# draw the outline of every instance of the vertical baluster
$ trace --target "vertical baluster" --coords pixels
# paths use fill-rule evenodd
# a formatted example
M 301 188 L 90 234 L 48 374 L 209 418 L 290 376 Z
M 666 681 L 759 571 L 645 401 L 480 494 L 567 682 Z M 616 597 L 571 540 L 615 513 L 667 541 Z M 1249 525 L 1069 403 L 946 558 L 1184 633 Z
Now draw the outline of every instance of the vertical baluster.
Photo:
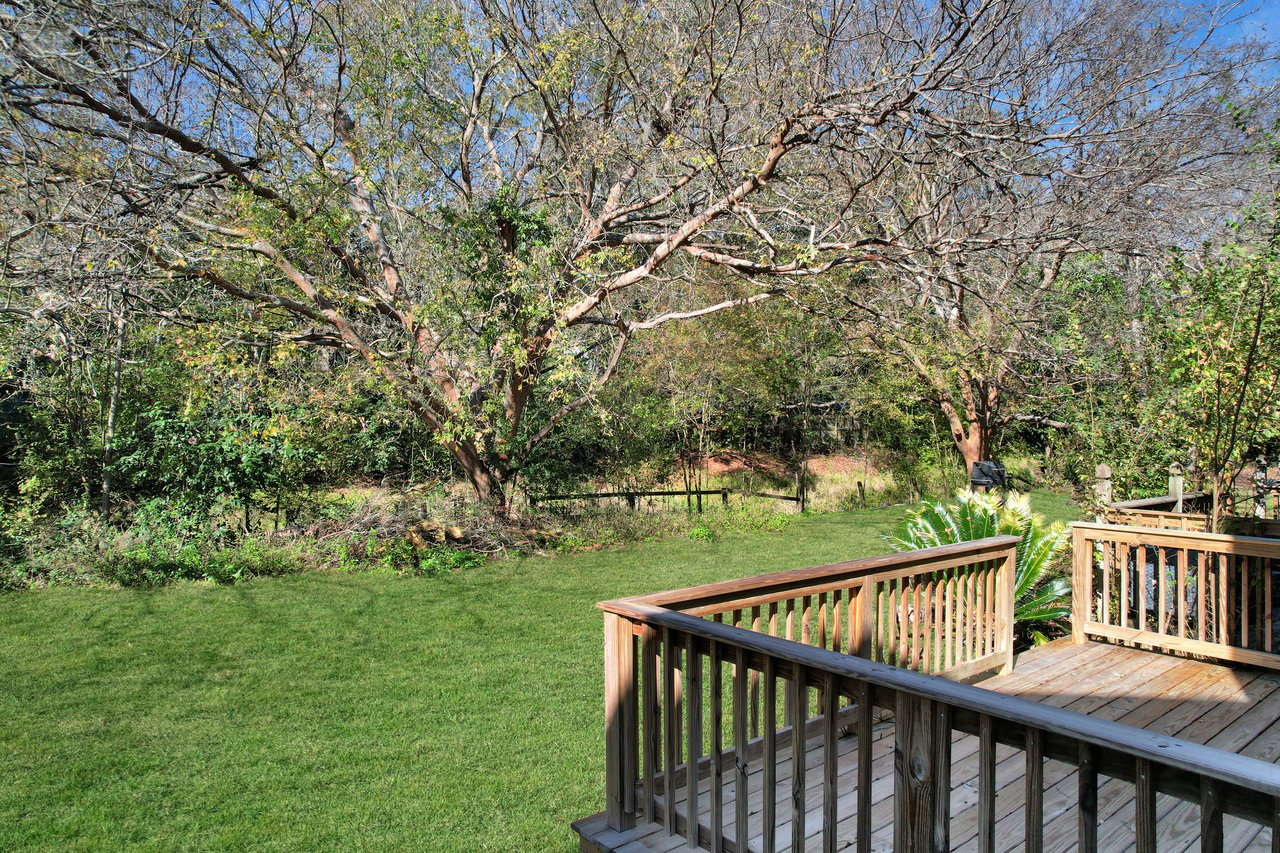
M 733 720 L 735 752 L 735 841 L 738 850 L 746 850 L 748 835 L 749 777 L 747 719 L 747 666 L 746 649 L 738 647 L 735 657 L 737 674 L 733 686 Z
M 835 853 L 837 846 L 838 801 L 838 772 L 839 768 L 837 715 L 838 711 L 838 695 L 836 677 L 828 672 L 824 677 L 822 710 L 823 716 L 824 770 L 823 795 L 823 853 Z
M 858 769 L 856 819 L 857 853 L 870 853 L 871 844 L 872 790 L 873 769 L 871 688 L 867 682 L 858 682 L 855 700 L 857 704 L 857 716 L 856 721 L 858 744 Z
M 793 706 L 798 709 L 791 728 L 792 768 L 792 799 L 791 848 L 794 853 L 803 853 L 805 838 L 805 794 L 806 778 L 805 733 L 807 726 L 808 700 L 807 673 L 801 664 L 793 664 L 793 675 L 790 690 Z
M 880 660 L 881 626 L 883 612 L 881 608 L 882 600 L 882 582 L 867 580 L 864 587 L 864 603 L 861 609 L 863 621 L 861 633 L 865 640 L 866 652 L 865 657 L 870 660 Z
M 1121 543 L 1120 548 L 1120 557 L 1118 563 L 1120 586 L 1120 600 L 1118 605 L 1119 617 L 1119 626 L 1128 628 L 1131 607 L 1130 584 L 1131 575 L 1129 565 L 1130 549 L 1128 543 Z
M 1099 622 L 1105 625 L 1113 624 L 1111 620 L 1110 605 L 1111 575 L 1115 560 L 1115 544 L 1110 542 L 1102 542 L 1100 558 L 1101 564 L 1101 596 L 1099 604 Z M 1092 545 L 1083 540 L 1089 549 L 1089 559 L 1092 560 Z
M 709 692 L 711 705 L 710 710 L 711 735 L 710 740 L 711 774 L 710 797 L 710 833 L 714 853 L 723 853 L 724 848 L 723 827 L 724 802 L 723 779 L 723 650 L 719 644 L 713 641 L 710 645 L 710 679 Z
M 864 600 L 863 596 L 867 591 L 867 585 L 865 581 L 848 589 L 847 626 L 847 642 L 849 654 L 863 657 L 867 656 L 866 644 L 863 633 L 865 627 L 864 612 Z
M 960 631 L 956 629 L 955 609 L 956 587 L 956 574 L 954 569 L 947 571 L 947 579 L 946 614 L 942 620 L 942 669 L 949 670 L 955 665 L 956 658 L 955 656 L 956 638 Z
M 1042 734 L 1038 729 L 1028 728 L 1026 732 L 1025 815 L 1025 849 L 1032 851 L 1039 851 L 1043 849 L 1044 807 L 1044 767 Z
M 978 629 L 978 624 L 976 615 L 978 599 L 975 566 L 968 566 L 964 576 L 965 588 L 964 618 L 965 622 L 965 646 L 964 659 L 968 661 L 974 659 Z
M 752 668 L 750 672 L 750 694 L 749 698 L 750 718 L 750 733 L 752 737 L 759 737 L 760 733 L 760 673 Z M 759 605 L 752 607 L 752 630 L 760 633 L 761 625 L 761 609 Z
M 929 601 L 926 606 L 927 620 L 926 635 L 925 672 L 932 673 L 937 672 L 939 668 L 937 661 L 939 645 L 937 634 L 939 629 L 940 619 L 941 586 L 931 578 L 926 587 L 926 597 Z
M 823 648 L 827 648 L 828 631 L 827 620 L 827 594 L 824 592 L 818 594 L 817 599 L 818 647 Z
M 1212 557 L 1207 552 L 1199 551 L 1196 557 L 1196 586 L 1197 608 L 1196 616 L 1197 620 L 1197 639 L 1203 642 L 1207 640 L 1206 631 L 1207 606 L 1206 597 L 1208 592 L 1206 580 L 1206 575 L 1209 570 L 1209 563 Z
M 880 595 L 882 602 L 879 612 L 885 620 L 882 650 L 882 662 L 890 664 L 894 663 L 893 656 L 896 645 L 896 627 L 897 619 L 893 596 L 893 581 L 887 581 L 881 587 Z
M 985 564 L 978 564 L 974 569 L 972 579 L 974 590 L 973 618 L 974 622 L 974 634 L 971 658 L 975 659 L 983 656 L 983 639 L 985 631 L 985 579 L 984 574 Z
M 1136 628 L 1143 631 L 1148 630 L 1147 615 L 1147 596 L 1146 567 L 1149 555 L 1148 548 L 1144 545 L 1137 545 L 1135 549 L 1135 565 L 1136 573 L 1135 578 L 1138 585 L 1137 598 Z
M 1280 797 L 1273 799 L 1272 810 L 1273 817 L 1271 829 L 1271 853 L 1280 853 Z
M 642 631 L 642 723 L 644 741 L 643 756 L 643 809 L 647 819 L 652 822 L 659 820 L 656 809 L 656 776 L 660 769 L 658 726 L 660 711 L 657 687 L 657 656 L 658 638 L 655 630 L 647 626 Z
M 992 718 L 987 714 L 980 714 L 979 719 L 979 845 L 980 853 L 995 853 L 995 776 L 996 748 Z
M 794 636 L 795 599 L 787 599 L 786 604 L 786 618 L 785 623 L 786 639 L 793 640 Z M 795 710 L 792 705 L 793 691 L 784 691 L 784 721 L 787 726 L 792 724 L 795 718 Z
M 777 777 L 776 661 L 772 656 L 766 656 L 763 677 L 764 681 L 763 760 L 763 822 L 762 853 L 776 853 L 776 817 Z
M 1168 626 L 1168 574 L 1169 552 L 1167 548 L 1157 546 L 1154 550 L 1156 556 L 1155 571 L 1156 595 L 1158 612 L 1156 622 L 1157 632 L 1164 634 L 1169 633 Z
M 1249 591 L 1250 583 L 1249 560 L 1247 556 L 1233 555 L 1232 560 L 1239 566 L 1241 603 L 1240 610 L 1240 647 L 1245 648 L 1250 648 Z
M 698 847 L 699 783 L 699 766 L 702 753 L 703 680 L 702 675 L 702 657 L 697 648 L 696 638 L 689 634 L 686 638 L 685 661 L 687 669 L 686 680 L 688 698 L 686 719 L 688 752 L 686 767 L 687 807 L 687 825 L 686 838 L 690 848 Z
M 844 645 L 842 633 L 843 624 L 842 615 L 848 590 L 843 589 L 833 592 L 832 617 L 832 650 L 839 652 L 843 651 Z
M 1230 583 L 1229 562 L 1226 554 L 1217 554 L 1217 561 L 1218 572 L 1216 581 L 1217 587 L 1217 613 L 1218 633 L 1215 641 L 1225 644 L 1230 644 L 1230 611 L 1229 607 L 1230 595 Z
M 899 582 L 899 643 L 898 666 L 905 668 L 910 667 L 910 659 L 915 627 L 914 622 L 914 608 L 912 602 L 912 595 L 914 588 L 911 578 L 902 578 Z
M 662 648 L 664 724 L 663 739 L 664 757 L 663 780 L 664 808 L 664 823 L 667 835 L 674 835 L 676 831 L 676 770 L 679 758 L 677 740 L 678 729 L 680 725 L 678 701 L 676 695 L 676 672 L 678 665 L 673 629 L 662 628 Z
M 1098 853 L 1097 801 L 1097 772 L 1092 747 L 1084 742 L 1080 742 L 1078 753 L 1078 848 L 1081 853 Z
M 912 581 L 912 604 L 910 614 L 912 625 L 912 648 L 910 662 L 910 669 L 919 670 L 923 654 L 924 636 L 924 602 L 922 586 L 917 578 Z
M 996 576 L 998 563 L 991 561 L 986 564 L 984 572 L 985 596 L 984 616 L 986 623 L 986 640 L 985 655 L 990 655 L 996 652 L 997 605 L 998 599 L 996 592 Z
M 1201 853 L 1222 853 L 1224 841 L 1223 815 L 1220 789 L 1216 782 L 1206 777 L 1201 778 Z
M 1177 547 L 1177 636 L 1184 638 L 1187 636 L 1187 609 L 1188 587 L 1188 566 L 1189 562 L 1188 551 L 1185 546 Z
M 1156 791 L 1150 761 L 1140 758 L 1135 761 L 1135 812 L 1136 834 L 1136 853 L 1157 853 L 1156 820 Z
M 1271 560 L 1265 557 L 1258 557 L 1258 571 L 1261 575 L 1262 585 L 1262 650 L 1270 653 L 1272 644 L 1272 636 L 1275 632 L 1271 624 Z
M 806 645 L 811 645 L 811 641 L 812 633 L 811 629 L 812 609 L 812 597 L 805 595 L 802 600 L 802 624 L 801 642 Z
M 917 596 L 918 588 L 914 583 L 914 578 L 904 578 L 902 582 L 901 601 L 900 652 L 898 665 L 904 668 L 914 668 L 917 623 Z
M 952 758 L 951 749 L 952 743 L 951 706 L 943 702 L 934 702 L 933 723 L 933 749 L 932 762 L 935 779 L 934 785 L 933 840 L 938 850 L 950 850 L 950 815 L 952 784 L 951 774 L 952 768 Z

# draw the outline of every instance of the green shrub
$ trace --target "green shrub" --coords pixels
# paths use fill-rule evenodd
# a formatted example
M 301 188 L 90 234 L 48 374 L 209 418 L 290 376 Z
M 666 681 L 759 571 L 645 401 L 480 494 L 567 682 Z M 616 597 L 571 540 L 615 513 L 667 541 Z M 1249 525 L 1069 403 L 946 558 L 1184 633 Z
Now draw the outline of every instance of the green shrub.
M 959 492 L 955 502 L 926 504 L 911 513 L 897 535 L 886 538 L 895 550 L 900 552 L 981 539 L 999 535 L 1018 535 L 1014 612 L 1018 641 L 1024 643 L 1045 641 L 1049 632 L 1060 630 L 1059 621 L 1069 615 L 1071 584 L 1055 561 L 1070 539 L 1065 527 L 1059 523 L 1047 524 L 1041 516 L 1032 512 L 1027 496 L 1014 493 L 1006 495 L 1002 504 L 1000 495 Z

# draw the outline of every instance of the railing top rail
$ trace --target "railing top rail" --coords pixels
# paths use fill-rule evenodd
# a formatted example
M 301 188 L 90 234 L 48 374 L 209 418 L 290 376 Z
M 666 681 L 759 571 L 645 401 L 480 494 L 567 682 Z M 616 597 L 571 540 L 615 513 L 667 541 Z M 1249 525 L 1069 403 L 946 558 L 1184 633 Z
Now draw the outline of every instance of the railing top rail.
M 1110 504 L 1110 508 L 1125 509 L 1133 509 L 1148 508 L 1163 504 L 1174 504 L 1179 500 L 1178 496 L 1169 494 L 1152 497 L 1129 500 Z M 1208 493 L 1201 491 L 1185 492 L 1180 497 L 1184 502 L 1207 497 Z
M 1187 517 L 1204 518 L 1204 513 L 1175 512 L 1170 510 L 1161 510 L 1141 508 L 1111 506 L 1104 509 L 1104 512 L 1114 510 L 1120 514 L 1141 516 L 1164 517 Z
M 1021 540 L 1015 536 L 996 536 L 983 539 L 825 565 L 791 570 L 636 596 L 598 604 L 605 611 L 622 613 L 612 605 L 647 605 L 677 608 L 710 601 L 739 598 L 747 594 L 808 587 L 818 582 L 853 579 L 911 567 L 926 567 L 930 564 L 1000 553 L 1016 546 Z
M 1074 522 L 1071 527 L 1086 534 L 1098 534 L 1090 538 L 1135 542 L 1141 539 L 1141 544 L 1180 547 L 1189 546 L 1217 552 L 1280 557 L 1280 540 L 1265 537 L 1224 534 L 1088 522 Z
M 1266 762 L 1028 700 L 905 670 L 825 649 L 808 646 L 632 600 L 610 602 L 607 610 L 650 626 L 668 628 L 811 669 L 942 702 L 953 707 L 1082 742 L 1119 753 L 1272 796 L 1280 796 L 1280 768 Z

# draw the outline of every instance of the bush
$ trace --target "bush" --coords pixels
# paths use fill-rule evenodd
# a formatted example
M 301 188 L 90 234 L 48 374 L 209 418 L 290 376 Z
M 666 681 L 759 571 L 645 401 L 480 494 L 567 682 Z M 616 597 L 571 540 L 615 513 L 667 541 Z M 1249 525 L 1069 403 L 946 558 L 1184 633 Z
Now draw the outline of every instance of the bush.
M 1059 621 L 1069 615 L 1071 584 L 1055 561 L 1070 539 L 1064 526 L 1057 523 L 1048 526 L 1042 516 L 1032 512 L 1027 496 L 1011 493 L 1003 498 L 995 493 L 981 494 L 961 491 L 954 502 L 926 504 L 912 512 L 896 536 L 886 537 L 894 549 L 900 552 L 976 540 L 998 535 L 1018 536 L 1014 610 L 1017 638 L 1021 644 L 1045 642 L 1049 633 L 1060 630 Z

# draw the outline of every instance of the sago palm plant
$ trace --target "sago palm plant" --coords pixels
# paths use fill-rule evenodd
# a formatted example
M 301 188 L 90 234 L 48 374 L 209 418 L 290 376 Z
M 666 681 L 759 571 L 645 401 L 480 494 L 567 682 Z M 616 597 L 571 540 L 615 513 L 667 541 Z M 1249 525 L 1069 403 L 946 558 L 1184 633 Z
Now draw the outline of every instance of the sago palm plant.
M 1053 561 L 1069 541 L 1068 531 L 1060 524 L 1047 525 L 1041 516 L 1031 512 L 1028 496 L 1012 493 L 1006 496 L 1002 506 L 998 495 L 959 492 L 954 503 L 930 503 L 912 512 L 896 536 L 886 537 L 894 549 L 899 552 L 975 540 L 998 535 L 1019 536 L 1015 575 L 1014 614 L 1018 639 L 1023 643 L 1040 643 L 1048 639 L 1045 632 L 1070 613 L 1070 580 L 1054 572 Z

